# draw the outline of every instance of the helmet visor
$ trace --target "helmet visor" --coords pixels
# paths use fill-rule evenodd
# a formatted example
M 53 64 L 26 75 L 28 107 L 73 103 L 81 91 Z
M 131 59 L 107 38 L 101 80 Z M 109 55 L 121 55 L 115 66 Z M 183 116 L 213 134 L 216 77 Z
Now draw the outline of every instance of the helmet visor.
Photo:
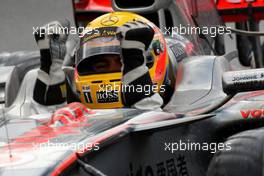
M 115 56 L 111 58 L 116 59 L 116 55 L 120 56 L 121 50 L 120 46 L 120 42 L 117 37 L 116 35 L 116 31 L 117 27 L 103 27 L 105 28 L 101 28 L 97 29 L 97 31 L 90 34 L 86 34 L 81 40 L 80 48 L 79 49 L 76 56 L 76 62 L 77 70 L 79 74 L 84 75 L 96 73 L 103 73 L 108 72 L 108 70 L 102 71 L 94 70 L 93 65 L 99 62 L 101 57 L 105 60 L 106 56 Z M 110 69 L 113 70 L 118 70 L 116 69 Z M 107 57 L 110 58 L 112 57 Z M 122 68 L 118 69 L 119 70 Z

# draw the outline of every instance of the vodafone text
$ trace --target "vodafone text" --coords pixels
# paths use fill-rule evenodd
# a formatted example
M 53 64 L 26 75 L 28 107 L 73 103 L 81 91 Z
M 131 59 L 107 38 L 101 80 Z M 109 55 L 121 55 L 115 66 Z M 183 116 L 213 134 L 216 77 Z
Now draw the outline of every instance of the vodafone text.
M 248 110 L 240 110 L 241 115 L 244 119 L 251 118 L 263 118 L 264 116 L 264 109 L 252 109 Z

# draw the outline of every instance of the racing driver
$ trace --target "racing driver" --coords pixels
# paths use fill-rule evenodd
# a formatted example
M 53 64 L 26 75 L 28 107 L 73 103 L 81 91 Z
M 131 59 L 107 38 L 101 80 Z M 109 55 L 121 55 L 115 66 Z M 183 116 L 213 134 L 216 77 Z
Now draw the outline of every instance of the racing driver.
M 66 75 L 62 68 L 64 59 L 66 54 L 66 43 L 68 36 L 69 23 L 67 20 L 63 22 L 55 21 L 46 25 L 34 34 L 37 44 L 40 50 L 40 58 L 41 64 L 37 75 L 37 79 L 35 84 L 33 97 L 36 102 L 43 105 L 57 105 L 66 102 L 70 102 L 77 101 L 81 102 L 89 108 L 96 109 L 115 108 L 130 107 L 142 109 L 160 109 L 163 103 L 162 92 L 166 91 L 164 86 L 166 82 L 168 58 L 165 41 L 163 35 L 155 25 L 146 19 L 134 13 L 122 12 L 113 12 L 101 16 L 89 23 L 80 40 L 79 45 L 75 52 L 74 77 L 73 85 L 69 86 Z M 68 89 L 71 89 L 77 99 L 68 100 Z

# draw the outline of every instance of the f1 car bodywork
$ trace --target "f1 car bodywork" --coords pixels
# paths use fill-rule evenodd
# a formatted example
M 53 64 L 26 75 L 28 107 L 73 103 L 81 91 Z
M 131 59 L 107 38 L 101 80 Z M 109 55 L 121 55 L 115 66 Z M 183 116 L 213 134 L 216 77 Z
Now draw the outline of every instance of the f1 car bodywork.
M 249 90 L 263 90 L 263 83 L 258 75 L 264 73 L 262 69 L 258 74 L 253 71 L 244 76 L 233 71 L 234 76 L 227 75 L 222 79 L 224 74 L 238 68 L 230 64 L 231 60 L 237 58 L 236 52 L 220 56 L 205 55 L 208 51 L 200 46 L 208 45 L 211 41 L 194 36 L 189 36 L 185 38 L 181 36 L 166 37 L 171 61 L 171 73 L 175 81 L 175 90 L 168 104 L 164 107 L 164 111 L 145 111 L 134 109 L 89 110 L 77 103 L 70 104 L 63 107 L 49 107 L 38 104 L 32 100 L 33 89 L 36 77 L 36 71 L 34 64 L 29 64 L 30 68 L 28 72 L 22 74 L 24 63 L 19 68 L 18 63 L 0 67 L 0 80 L 5 88 L 2 101 L 0 124 L 0 175 L 120 175 L 134 176 L 149 175 L 190 175 L 201 176 L 206 175 L 208 167 L 215 153 L 221 149 L 239 151 L 232 143 L 224 143 L 227 138 L 242 131 L 262 127 L 264 123 L 262 112 L 264 101 L 264 91 L 253 91 L 245 93 L 240 93 L 233 97 L 234 92 L 228 92 L 228 86 L 232 86 L 229 79 L 241 79 L 237 82 L 238 91 Z M 31 53 L 19 54 L 17 59 L 12 54 L 8 61 L 4 61 L 0 64 L 7 64 L 12 58 L 17 61 L 25 56 L 25 60 L 39 60 L 37 54 Z M 175 12 L 182 9 L 173 1 L 170 5 L 170 12 Z M 249 79 L 250 87 L 238 85 L 242 79 Z M 172 23 L 176 25 L 178 16 L 172 18 Z M 259 82 L 260 86 L 253 87 L 254 80 Z M 190 40 L 193 47 L 189 52 Z M 121 7 L 116 6 L 117 10 L 122 10 Z M 186 16 L 185 20 L 191 20 Z
M 1 125 L 1 175 L 8 175 L 90 175 L 99 171 L 107 175 L 158 175 L 162 166 L 165 173 L 196 175 L 205 175 L 210 161 L 214 153 L 218 150 L 217 145 L 222 142 L 229 136 L 238 132 L 263 126 L 262 116 L 254 118 L 251 111 L 247 118 L 241 116 L 241 109 L 245 112 L 254 109 L 262 109 L 263 95 L 262 91 L 238 95 L 232 99 L 220 109 L 211 113 L 202 115 L 191 115 L 199 112 L 210 104 L 222 99 L 224 97 L 211 96 L 198 107 L 193 105 L 193 109 L 185 109 L 185 113 L 177 113 L 177 103 L 173 104 L 176 112 L 157 112 L 153 111 L 145 112 L 134 109 L 96 110 L 82 114 L 72 122 L 65 125 L 56 124 L 50 121 L 55 118 L 51 108 L 49 112 L 45 107 L 39 108 L 37 112 L 30 96 L 32 82 L 35 69 L 27 74 L 20 90 L 25 92 L 26 97 L 19 95 L 15 102 L 9 110 L 5 112 Z M 206 150 L 202 150 L 197 148 L 179 149 L 181 143 L 188 145 L 208 145 Z M 180 91 L 174 94 L 175 101 L 182 96 Z M 196 103 L 186 102 L 182 104 L 191 106 Z M 186 90 L 186 95 L 195 90 Z M 16 104 L 16 101 L 22 101 L 24 104 Z M 30 113 L 39 115 L 29 115 Z M 178 108 L 184 109 L 184 106 Z M 79 110 L 78 106 L 75 110 Z

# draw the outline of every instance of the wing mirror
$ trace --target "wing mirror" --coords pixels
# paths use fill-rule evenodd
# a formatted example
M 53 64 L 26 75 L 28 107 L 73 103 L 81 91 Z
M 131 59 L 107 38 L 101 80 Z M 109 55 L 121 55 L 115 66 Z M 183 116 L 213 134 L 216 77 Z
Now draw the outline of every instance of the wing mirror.
M 251 91 L 264 90 L 264 69 L 262 68 L 260 69 L 253 69 L 237 71 L 233 71 L 225 72 L 223 76 L 222 83 L 223 81 L 223 91 L 227 94 L 233 94 L 241 92 Z

